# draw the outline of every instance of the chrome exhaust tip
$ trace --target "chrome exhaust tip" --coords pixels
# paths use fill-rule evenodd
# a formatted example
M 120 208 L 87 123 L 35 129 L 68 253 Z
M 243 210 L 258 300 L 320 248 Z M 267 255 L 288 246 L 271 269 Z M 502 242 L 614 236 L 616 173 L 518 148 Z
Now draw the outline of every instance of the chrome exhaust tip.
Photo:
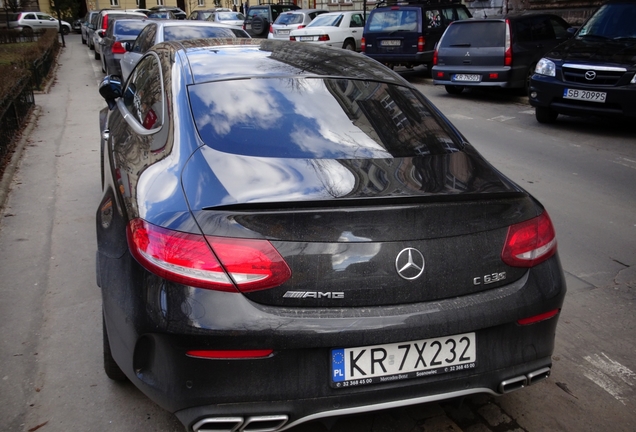
M 547 379 L 550 375 L 551 371 L 551 368 L 547 367 L 540 369 L 531 373 L 527 374 L 527 379 L 528 385 L 531 385 L 543 380 Z
M 498 389 L 501 394 L 505 394 L 523 388 L 527 385 L 527 381 L 528 381 L 526 376 L 517 376 L 519 377 L 512 378 L 501 382 Z
M 288 422 L 288 415 L 267 415 L 265 416 L 254 416 L 248 418 L 240 429 L 241 432 L 273 432 L 279 430 Z
M 241 417 L 216 417 L 212 418 L 206 418 L 201 420 L 194 424 L 192 428 L 194 432 L 236 432 L 243 425 L 244 419 Z

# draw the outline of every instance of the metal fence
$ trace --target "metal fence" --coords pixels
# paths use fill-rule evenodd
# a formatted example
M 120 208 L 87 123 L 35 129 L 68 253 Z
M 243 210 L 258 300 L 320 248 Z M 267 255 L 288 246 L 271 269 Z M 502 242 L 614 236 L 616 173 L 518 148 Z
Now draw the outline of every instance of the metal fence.
M 31 70 L 32 70 L 32 78 L 33 88 L 37 90 L 42 90 L 42 86 L 54 62 L 57 49 L 53 48 L 49 48 L 42 56 L 33 62 Z
M 4 100 L 0 100 L 0 169 L 3 165 L 3 162 L 11 149 L 11 144 L 16 134 L 21 128 L 34 104 L 34 96 L 31 84 L 30 76 L 24 76 L 8 93 Z

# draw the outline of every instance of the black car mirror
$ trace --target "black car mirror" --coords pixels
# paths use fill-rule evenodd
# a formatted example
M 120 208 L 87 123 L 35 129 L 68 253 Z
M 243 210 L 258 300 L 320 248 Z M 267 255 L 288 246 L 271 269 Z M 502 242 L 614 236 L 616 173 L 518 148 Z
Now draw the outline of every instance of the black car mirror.
M 122 42 L 121 44 L 125 50 L 125 51 L 129 52 L 133 50 L 132 49 L 133 44 L 128 42 Z
M 102 81 L 99 87 L 99 93 L 106 101 L 110 110 L 114 108 L 116 104 L 116 100 L 122 96 L 122 88 L 121 77 L 114 75 L 107 75 Z
M 103 38 L 105 34 L 105 30 L 103 29 L 101 29 L 96 32 L 97 33 L 99 37 Z
M 568 37 L 574 36 L 573 35 L 578 31 L 579 27 L 570 27 L 567 29 Z

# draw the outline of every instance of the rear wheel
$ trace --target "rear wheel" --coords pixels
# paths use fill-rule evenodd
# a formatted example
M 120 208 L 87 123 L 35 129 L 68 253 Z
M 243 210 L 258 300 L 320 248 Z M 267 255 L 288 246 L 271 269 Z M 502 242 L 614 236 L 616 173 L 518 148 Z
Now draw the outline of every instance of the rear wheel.
M 82 34 L 82 44 L 85 44 L 83 45 L 87 44 L 87 42 L 85 38 L 84 38 Z
M 448 93 L 452 95 L 458 95 L 462 93 L 464 89 L 464 86 L 460 86 L 446 85 L 445 88 L 447 92 Z
M 27 36 L 32 36 L 33 34 L 33 29 L 30 27 L 23 27 L 22 29 L 22 33 Z
M 126 376 L 117 364 L 112 356 L 108 335 L 105 323 L 105 319 L 103 317 L 103 349 L 104 369 L 107 376 L 112 380 L 122 382 L 127 380 Z
M 99 60 L 101 57 L 99 53 L 98 53 L 96 49 L 94 52 L 94 59 Z
M 353 51 L 355 51 L 355 44 L 354 42 L 350 40 L 346 40 L 343 45 L 343 49 Z
M 548 107 L 536 107 L 535 112 L 536 120 L 540 123 L 548 124 L 550 123 L 554 123 L 558 117 L 558 113 Z
M 64 35 L 68 35 L 70 32 L 69 28 L 65 26 L 62 26 L 62 34 Z

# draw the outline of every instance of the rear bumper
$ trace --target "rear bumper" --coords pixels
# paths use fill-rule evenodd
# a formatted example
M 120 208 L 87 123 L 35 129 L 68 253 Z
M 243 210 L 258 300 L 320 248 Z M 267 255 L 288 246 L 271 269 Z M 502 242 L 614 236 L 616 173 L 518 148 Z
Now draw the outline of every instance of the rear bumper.
M 434 85 L 449 85 L 473 87 L 486 87 L 519 88 L 524 86 L 526 82 L 513 79 L 513 71 L 510 67 L 492 68 L 477 68 L 465 69 L 451 66 L 434 66 L 432 70 L 433 81 Z M 453 78 L 458 74 L 476 75 L 480 76 L 479 81 L 457 81 Z
M 591 115 L 609 117 L 636 117 L 636 84 L 621 86 L 594 87 L 577 84 L 564 83 L 555 78 L 535 74 L 531 81 L 529 102 L 532 106 L 549 108 L 561 114 L 577 116 L 586 116 Z M 568 88 L 600 92 L 607 92 L 605 103 L 591 102 L 563 99 L 563 93 Z M 536 92 L 536 96 L 532 96 Z
M 326 308 L 312 309 L 264 306 L 249 301 L 243 295 L 190 288 L 166 282 L 142 270 L 127 253 L 122 259 L 99 257 L 104 310 L 113 356 L 131 381 L 156 403 L 177 415 L 190 431 L 197 422 L 214 417 L 286 416 L 288 425 L 323 417 L 421 403 L 481 392 L 500 394 L 502 382 L 550 367 L 557 321 L 557 317 L 528 326 L 517 325 L 516 320 L 561 308 L 565 293 L 564 279 L 557 256 L 526 273 L 522 278 L 503 287 L 449 300 L 395 306 L 364 308 Z M 477 348 L 477 361 L 474 369 L 365 386 L 338 388 L 330 387 L 332 348 L 353 347 L 423 339 L 475 331 Z M 185 351 L 194 349 L 274 349 L 273 355 L 261 359 L 215 360 L 188 357 Z
M 433 51 L 426 51 L 410 54 L 388 54 L 368 53 L 364 53 L 369 57 L 381 63 L 389 65 L 415 65 L 431 63 L 433 59 Z

